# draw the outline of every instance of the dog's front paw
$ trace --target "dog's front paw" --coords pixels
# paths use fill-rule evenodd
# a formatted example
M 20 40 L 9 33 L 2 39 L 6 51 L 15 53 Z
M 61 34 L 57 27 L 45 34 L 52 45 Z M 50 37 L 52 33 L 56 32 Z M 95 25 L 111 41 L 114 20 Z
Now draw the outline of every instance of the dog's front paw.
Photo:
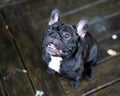
M 47 70 L 48 74 L 55 74 L 55 71 L 49 68 Z
M 93 76 L 87 76 L 86 74 L 85 78 L 86 80 L 91 81 L 94 79 Z
M 77 88 L 80 86 L 80 82 L 78 81 L 71 81 L 71 84 L 72 88 L 76 89 Z

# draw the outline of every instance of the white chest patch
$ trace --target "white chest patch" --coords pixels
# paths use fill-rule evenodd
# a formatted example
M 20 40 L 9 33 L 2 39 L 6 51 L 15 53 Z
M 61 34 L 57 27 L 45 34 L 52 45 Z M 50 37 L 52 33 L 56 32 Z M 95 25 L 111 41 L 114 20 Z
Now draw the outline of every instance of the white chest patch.
M 59 73 L 60 73 L 59 69 L 60 71 L 60 67 L 61 63 L 60 63 L 62 60 L 62 58 L 60 57 L 51 56 L 51 61 L 49 63 L 48 67 Z

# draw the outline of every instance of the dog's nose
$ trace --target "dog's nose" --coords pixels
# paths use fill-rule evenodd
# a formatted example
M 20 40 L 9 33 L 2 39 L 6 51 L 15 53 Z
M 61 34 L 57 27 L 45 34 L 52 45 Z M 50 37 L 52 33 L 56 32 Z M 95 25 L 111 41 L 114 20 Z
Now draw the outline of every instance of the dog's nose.
M 56 32 L 55 32 L 51 34 L 51 37 L 55 39 L 59 39 L 60 37 L 58 33 Z

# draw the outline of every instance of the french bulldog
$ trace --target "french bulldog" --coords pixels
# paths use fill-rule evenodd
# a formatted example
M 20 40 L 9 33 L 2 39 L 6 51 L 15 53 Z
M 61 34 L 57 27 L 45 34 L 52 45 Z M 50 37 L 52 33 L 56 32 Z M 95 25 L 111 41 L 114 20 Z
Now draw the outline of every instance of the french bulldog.
M 44 61 L 47 63 L 48 67 L 48 73 L 51 74 L 58 73 L 68 78 L 70 78 L 71 82 L 71 86 L 74 88 L 78 88 L 80 84 L 80 80 L 82 72 L 84 72 L 86 80 L 92 80 L 93 78 L 93 68 L 96 63 L 97 59 L 97 47 L 95 39 L 94 40 L 90 33 L 88 33 L 88 21 L 86 18 L 82 18 L 79 22 L 72 25 L 67 24 L 61 21 L 61 15 L 59 9 L 53 9 L 53 11 L 51 13 L 50 19 L 48 23 L 48 27 L 46 31 L 43 36 L 43 41 L 42 39 L 43 45 L 42 56 Z

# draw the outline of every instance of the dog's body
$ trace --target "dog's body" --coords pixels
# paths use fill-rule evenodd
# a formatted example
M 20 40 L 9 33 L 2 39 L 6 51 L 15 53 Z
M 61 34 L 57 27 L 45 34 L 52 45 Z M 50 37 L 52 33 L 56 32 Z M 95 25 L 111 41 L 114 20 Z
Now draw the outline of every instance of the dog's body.
M 53 73 L 58 72 L 58 73 L 63 75 L 72 79 L 72 80 L 71 84 L 73 88 L 77 88 L 79 86 L 80 82 L 79 81 L 81 76 L 81 72 L 83 71 L 84 68 L 85 74 L 85 78 L 88 80 L 92 80 L 93 78 L 92 74 L 93 66 L 95 65 L 97 58 L 97 47 L 95 43 L 95 41 L 92 37 L 87 31 L 88 26 L 88 22 L 87 19 L 82 19 L 76 24 L 72 26 L 73 25 L 64 24 L 66 23 L 61 22 L 61 18 L 60 13 L 58 9 L 54 9 L 51 14 L 50 21 L 49 20 L 48 28 L 43 38 L 43 47 L 44 47 L 42 56 L 43 56 L 44 61 L 48 64 L 48 72 L 52 74 Z

